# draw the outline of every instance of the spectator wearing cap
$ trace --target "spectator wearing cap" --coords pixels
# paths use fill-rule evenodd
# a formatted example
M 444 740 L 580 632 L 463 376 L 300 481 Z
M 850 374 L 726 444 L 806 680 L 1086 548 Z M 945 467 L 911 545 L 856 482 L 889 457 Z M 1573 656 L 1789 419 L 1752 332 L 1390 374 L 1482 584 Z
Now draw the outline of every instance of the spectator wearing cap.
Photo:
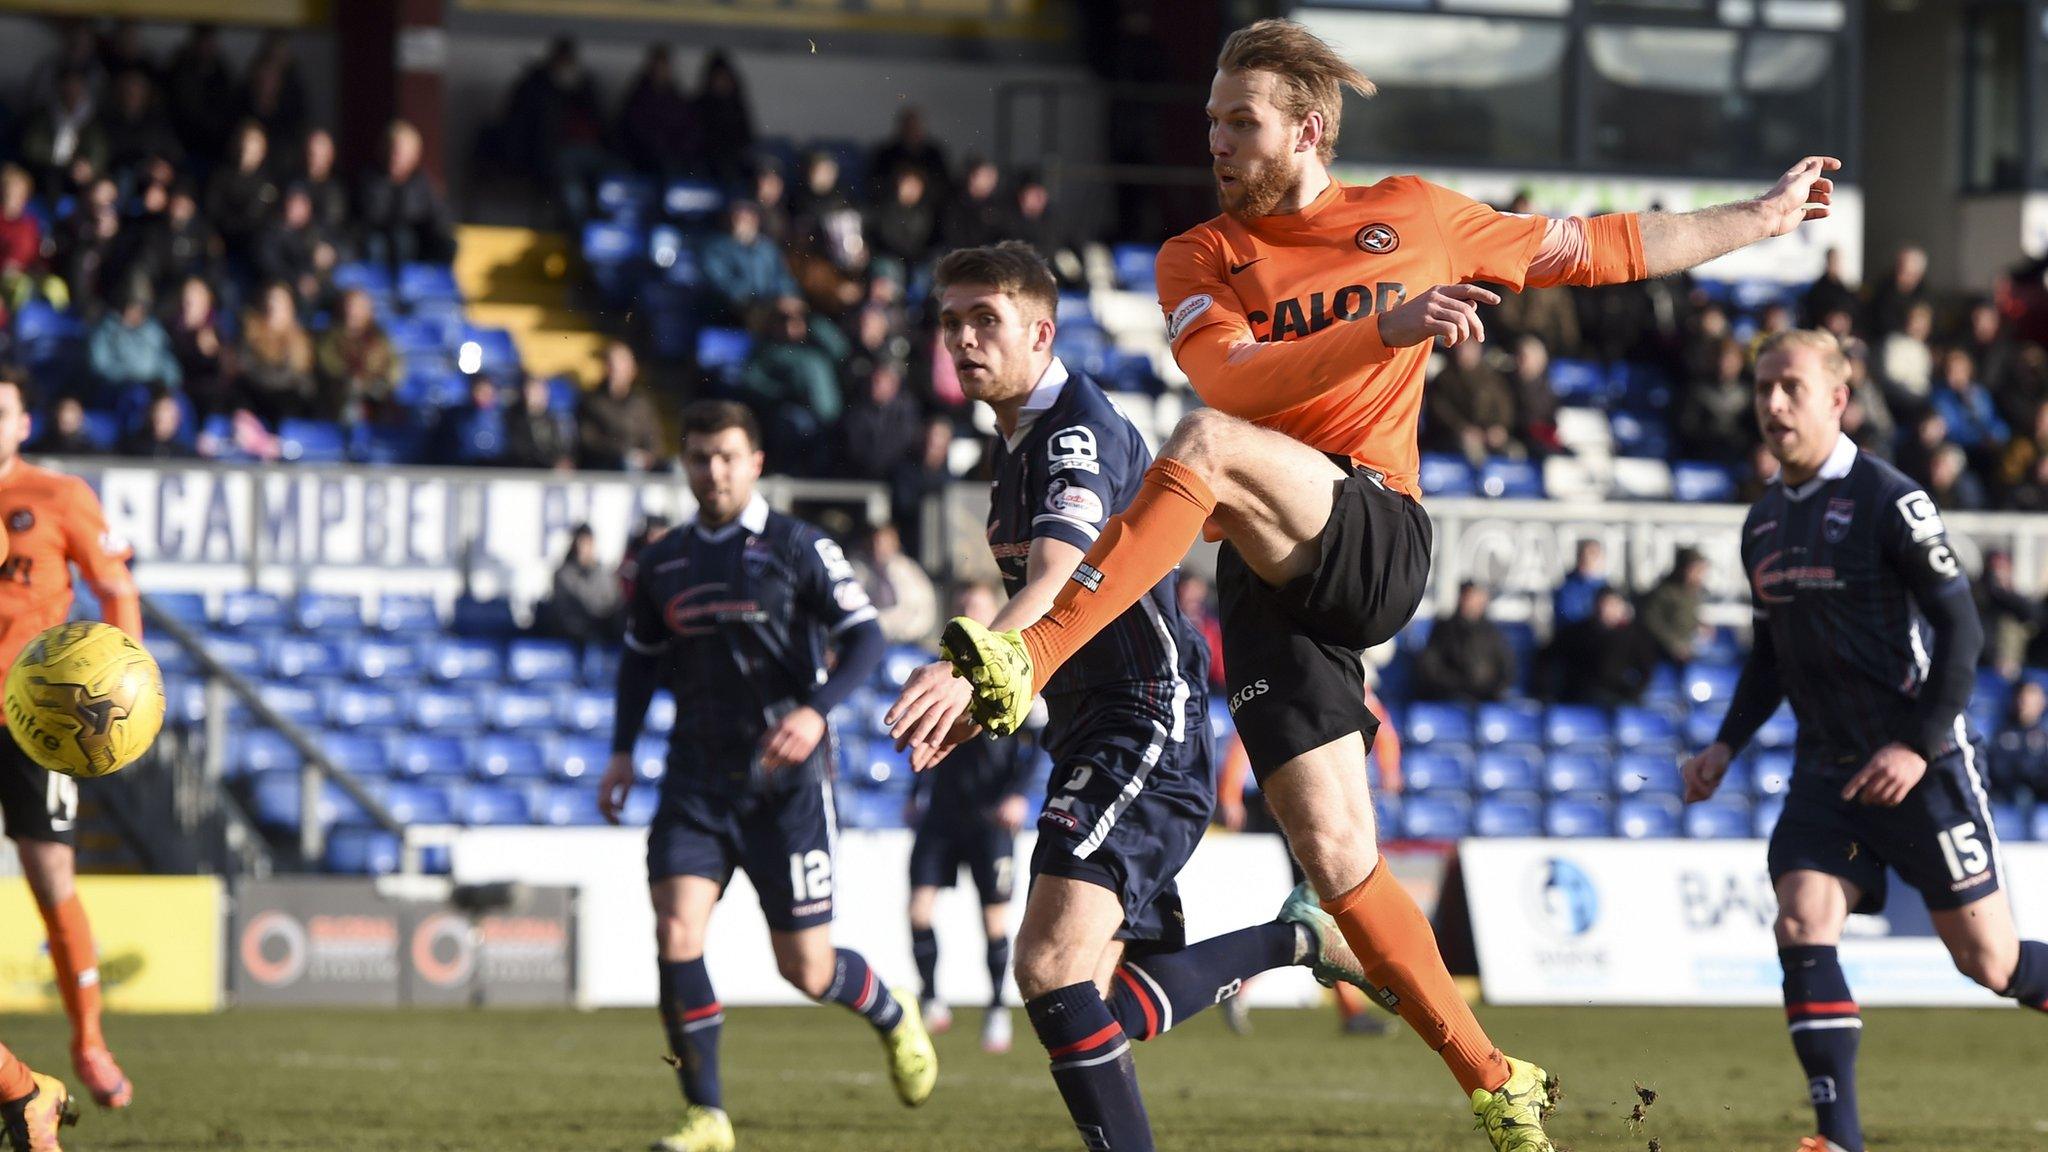
M 637 386 L 638 362 L 625 342 L 615 340 L 607 345 L 604 382 L 596 389 L 585 392 L 576 411 L 577 467 L 585 469 L 609 471 L 645 471 L 652 468 L 660 451 L 660 422 L 653 404 Z
M 762 233 L 759 207 L 750 200 L 735 200 L 727 206 L 724 230 L 703 239 L 698 256 L 706 298 L 714 319 L 730 322 L 741 321 L 753 310 L 779 298 L 796 296 L 797 286 L 777 245 Z
M 90 367 L 95 378 L 105 387 L 119 390 L 154 387 L 176 391 L 184 381 L 167 332 L 152 314 L 153 300 L 146 286 L 136 284 L 126 293 L 117 310 L 105 314 L 92 330 L 88 343 Z
M 1674 664 L 1683 664 L 1692 660 L 1698 640 L 1706 633 L 1702 620 L 1706 583 L 1710 568 L 1703 554 L 1693 547 L 1685 546 L 1677 550 L 1671 570 L 1643 597 L 1639 612 L 1642 627 L 1655 642 L 1664 660 Z
M 1489 619 L 1490 591 L 1474 580 L 1462 582 L 1453 614 L 1435 622 L 1415 663 L 1415 692 L 1419 699 L 1476 702 L 1500 700 L 1514 685 L 1516 657 L 1503 631 Z

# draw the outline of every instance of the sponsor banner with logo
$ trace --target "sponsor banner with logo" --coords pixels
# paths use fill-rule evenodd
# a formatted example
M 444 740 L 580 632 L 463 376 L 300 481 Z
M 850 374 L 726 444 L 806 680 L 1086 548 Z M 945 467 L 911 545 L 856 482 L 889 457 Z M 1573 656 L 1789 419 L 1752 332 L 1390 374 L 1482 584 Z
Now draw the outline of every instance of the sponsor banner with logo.
M 1781 1003 L 1781 976 L 1772 929 L 1776 908 L 1763 842 L 1504 840 L 1467 840 L 1459 850 L 1486 999 L 1497 1004 L 1771 1005 Z M 1957 973 L 1917 893 L 1893 874 L 1883 915 L 1851 917 L 1841 947 L 1842 965 L 1859 1002 L 1872 1005 L 1992 1006 L 2008 1004 Z M 2048 845 L 2019 844 L 2002 849 L 2005 882 L 2023 936 L 2048 932 Z
M 200 1012 L 217 1010 L 221 1001 L 222 973 L 220 926 L 224 905 L 221 881 L 211 877 L 99 876 L 79 876 L 76 887 L 90 919 L 98 951 L 100 983 L 106 1007 L 113 1012 Z M 62 1012 L 46 947 L 42 920 L 25 883 L 0 883 L 0 983 L 0 1013 Z
M 645 830 L 610 828 L 483 828 L 463 832 L 452 846 L 454 878 L 460 883 L 524 882 L 577 888 L 577 1002 L 585 1007 L 653 1006 L 659 989 L 653 956 L 654 922 L 645 884 Z M 916 980 L 907 925 L 909 831 L 846 831 L 839 834 L 832 883 L 836 943 L 860 950 L 893 984 Z M 1283 845 L 1276 835 L 1207 836 L 1178 879 L 1190 940 L 1199 940 L 1272 919 L 1293 885 Z M 798 1004 L 806 1001 L 779 977 L 755 892 L 744 873 L 735 874 L 712 924 L 707 963 L 723 1004 Z M 942 992 L 958 1003 L 980 1002 L 987 994 L 979 899 L 964 876 L 960 886 L 940 893 L 934 925 L 943 943 L 938 978 Z M 1262 975 L 1249 992 L 1255 1005 L 1294 1006 L 1318 1003 L 1323 993 L 1302 968 Z M 1433 908 L 1445 860 L 1438 852 L 1388 853 L 1396 874 L 1427 910 Z M 1025 868 L 1036 837 L 1028 833 L 1018 838 L 1017 867 Z M 1022 885 L 1009 909 L 1012 933 L 1023 911 Z
M 439 899 L 407 899 L 384 893 L 373 880 L 306 877 L 249 882 L 237 888 L 230 930 L 231 992 L 238 1005 L 398 1006 L 403 1005 L 560 1005 L 568 1002 L 573 958 L 572 895 L 561 889 L 526 889 L 506 907 L 472 915 Z

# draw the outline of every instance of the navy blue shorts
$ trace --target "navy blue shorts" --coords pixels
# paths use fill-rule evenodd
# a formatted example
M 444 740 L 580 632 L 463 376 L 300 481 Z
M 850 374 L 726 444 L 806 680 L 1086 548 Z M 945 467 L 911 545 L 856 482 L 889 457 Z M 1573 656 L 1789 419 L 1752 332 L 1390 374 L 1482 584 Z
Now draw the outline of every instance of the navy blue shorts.
M 1897 807 L 1885 808 L 1839 798 L 1847 781 L 1839 772 L 1829 775 L 1802 765 L 1795 770 L 1787 800 L 1769 843 L 1769 869 L 1773 883 L 1790 871 L 1811 870 L 1849 880 L 1863 895 L 1854 912 L 1881 913 L 1887 901 L 1887 865 L 1919 891 L 1930 911 L 1956 909 L 1997 892 L 2001 884 L 1996 838 L 1972 752 L 1957 751 L 1930 762 L 1925 776 Z
M 1156 701 L 1136 687 L 1128 700 L 1092 693 L 1086 703 L 1052 700 L 1046 747 L 1054 762 L 1031 864 L 1032 874 L 1059 876 L 1096 884 L 1120 895 L 1126 917 L 1116 939 L 1173 950 L 1185 946 L 1185 924 L 1175 879 L 1202 837 L 1214 805 L 1206 696 L 1197 690 L 1183 702 L 1176 724 L 1171 699 Z
M 962 867 L 968 870 L 984 907 L 1004 905 L 1013 897 L 1015 835 L 982 812 L 947 809 L 928 809 L 919 820 L 910 857 L 909 874 L 911 887 L 952 888 Z
M 744 869 L 755 888 L 767 926 L 776 931 L 795 931 L 831 922 L 833 913 L 835 816 L 829 777 L 815 784 L 786 791 L 732 795 L 665 787 L 648 835 L 648 872 L 651 883 L 683 875 L 707 877 L 725 886 L 736 867 Z

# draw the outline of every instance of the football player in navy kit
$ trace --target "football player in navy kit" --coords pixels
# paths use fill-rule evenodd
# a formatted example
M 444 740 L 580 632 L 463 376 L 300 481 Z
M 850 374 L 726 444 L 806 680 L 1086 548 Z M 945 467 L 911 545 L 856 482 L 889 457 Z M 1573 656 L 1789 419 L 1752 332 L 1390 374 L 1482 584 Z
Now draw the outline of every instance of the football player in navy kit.
M 1755 613 L 1754 644 L 1716 740 L 1682 767 L 1689 803 L 1711 798 L 1734 757 L 1782 702 L 1789 700 L 1798 726 L 1795 768 L 1786 804 L 1770 840 L 1769 865 L 1779 904 L 1776 931 L 1791 1040 L 1809 1080 L 1819 1133 L 1802 1141 L 1801 1152 L 1864 1152 L 1853 1075 L 1861 1021 L 1835 949 L 1848 914 L 1883 910 L 1889 865 L 1918 890 L 1959 970 L 1996 993 L 2048 1011 L 2048 944 L 2020 939 L 2000 883 L 2002 862 L 1982 780 L 1981 756 L 1965 718 L 1983 636 L 1978 615 L 1938 509 L 1922 488 L 1888 463 L 1863 453 L 1841 429 L 1850 368 L 1834 336 L 1790 330 L 1761 344 L 1755 370 L 1755 410 L 1766 445 L 1780 463 L 1780 474 L 1749 512 L 1740 544 Z
M 836 826 L 831 789 L 834 753 L 827 717 L 878 666 L 886 647 L 873 607 L 838 545 L 810 524 L 772 510 L 755 488 L 763 466 L 758 425 L 745 406 L 702 400 L 682 412 L 683 460 L 698 509 L 695 518 L 639 552 L 619 676 L 612 758 L 600 785 L 601 814 L 615 823 L 634 784 L 632 752 L 654 692 L 665 672 L 678 709 L 648 840 L 648 871 L 657 924 L 661 1012 L 687 1106 L 682 1126 L 655 1146 L 668 1152 L 731 1152 L 735 1133 L 722 1105 L 717 1045 L 723 1017 L 703 960 L 709 918 L 735 868 L 743 868 L 757 891 L 780 973 L 812 1000 L 837 1002 L 864 1017 L 882 1038 L 896 1092 L 907 1106 L 923 1103 L 937 1080 L 936 1056 L 913 999 L 893 994 L 856 951 L 834 947 L 831 937 Z
M 1085 646 L 1046 686 L 1044 744 L 1054 763 L 1030 864 L 1033 879 L 1017 941 L 1015 973 L 1031 1025 L 1051 1058 L 1051 1071 L 1088 1150 L 1149 1152 L 1154 1146 L 1127 1041 L 1150 1038 L 1235 993 L 1247 977 L 1278 966 L 1306 965 L 1323 981 L 1364 980 L 1358 962 L 1312 894 L 1298 888 L 1276 920 L 1188 946 L 1174 879 L 1202 836 L 1214 802 L 1206 702 L 1206 645 L 1179 610 L 1171 573 Z M 1010 243 L 949 253 L 936 268 L 942 339 L 968 396 L 992 405 L 999 431 L 988 539 L 1011 598 L 991 626 L 1001 628 L 1037 618 L 1076 571 L 1099 526 L 1131 501 L 1152 458 L 1138 431 L 1094 381 L 1070 371 L 1053 353 L 1057 288 L 1050 270 L 1026 244 Z M 913 749 L 913 766 L 924 771 L 979 731 L 966 715 L 971 692 L 947 662 L 938 661 L 914 672 L 887 717 L 898 742 Z

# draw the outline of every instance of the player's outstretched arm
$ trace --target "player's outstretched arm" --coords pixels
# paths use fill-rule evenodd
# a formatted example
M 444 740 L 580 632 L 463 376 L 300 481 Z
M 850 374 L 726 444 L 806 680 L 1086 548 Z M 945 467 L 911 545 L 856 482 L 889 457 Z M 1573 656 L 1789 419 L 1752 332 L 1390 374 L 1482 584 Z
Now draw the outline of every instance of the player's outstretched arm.
M 1841 161 L 1831 157 L 1814 156 L 1804 159 L 1785 173 L 1771 190 L 1756 198 L 1684 213 L 1644 213 L 1638 218 L 1648 277 L 1661 277 L 1688 269 L 1768 238 L 1788 234 L 1805 222 L 1828 216 L 1834 182 L 1825 174 L 1840 169 Z

